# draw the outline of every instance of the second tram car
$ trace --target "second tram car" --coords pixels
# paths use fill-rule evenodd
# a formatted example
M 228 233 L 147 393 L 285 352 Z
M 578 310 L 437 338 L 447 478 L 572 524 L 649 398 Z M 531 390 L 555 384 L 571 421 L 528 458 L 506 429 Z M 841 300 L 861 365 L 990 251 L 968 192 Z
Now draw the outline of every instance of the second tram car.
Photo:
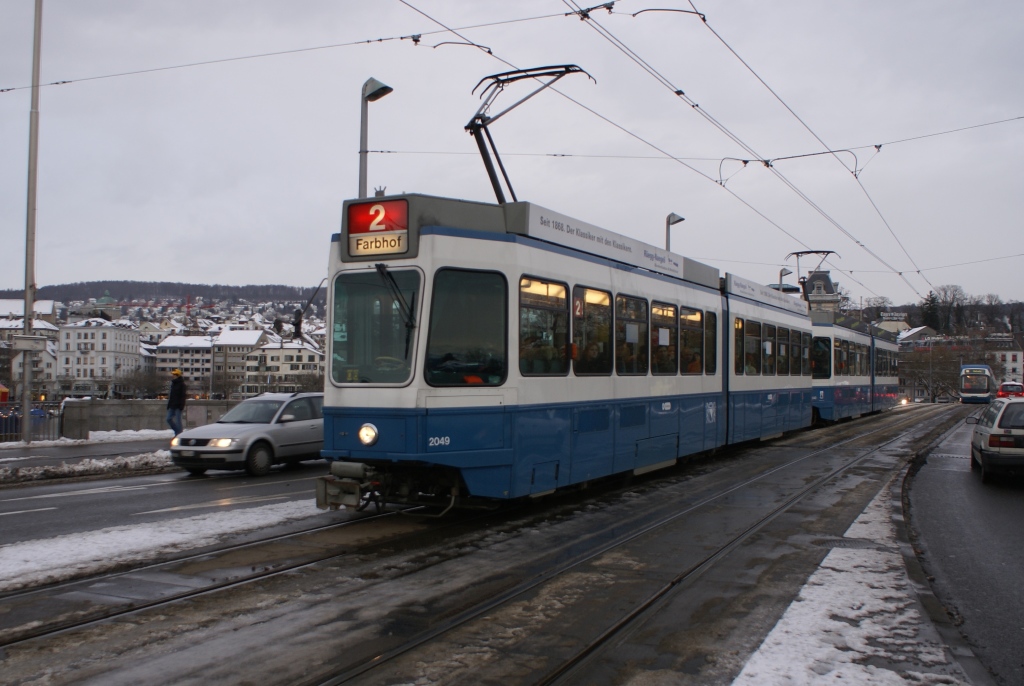
M 332 238 L 329 268 L 329 363 L 324 402 L 324 454 L 332 474 L 317 481 L 318 507 L 361 506 L 372 500 L 464 507 L 536 495 L 615 474 L 648 472 L 725 444 L 773 436 L 811 424 L 814 330 L 804 302 L 703 264 L 525 202 L 497 205 L 411 194 L 346 201 L 341 232 Z
M 961 365 L 959 384 L 959 395 L 962 403 L 989 403 L 995 395 L 998 386 L 991 368 L 987 365 L 981 364 Z

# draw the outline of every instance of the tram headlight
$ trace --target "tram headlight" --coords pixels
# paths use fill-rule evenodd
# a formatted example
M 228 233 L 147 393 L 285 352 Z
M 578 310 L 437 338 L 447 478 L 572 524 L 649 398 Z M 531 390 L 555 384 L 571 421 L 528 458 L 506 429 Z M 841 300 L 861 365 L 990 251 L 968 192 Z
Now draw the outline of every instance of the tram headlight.
M 372 423 L 366 423 L 359 428 L 358 437 L 361 443 L 366 446 L 371 446 L 375 444 L 378 438 L 378 430 Z

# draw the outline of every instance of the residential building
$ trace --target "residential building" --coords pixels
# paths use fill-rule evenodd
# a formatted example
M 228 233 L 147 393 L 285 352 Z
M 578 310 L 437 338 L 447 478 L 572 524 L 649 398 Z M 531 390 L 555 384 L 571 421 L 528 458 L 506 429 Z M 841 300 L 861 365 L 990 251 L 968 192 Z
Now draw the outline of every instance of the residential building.
M 141 368 L 140 344 L 138 328 L 133 322 L 123 319 L 112 321 L 100 318 L 91 318 L 60 326 L 57 355 L 61 395 L 76 397 L 88 396 L 113 397 L 128 395 L 130 391 L 125 386 L 123 377 Z

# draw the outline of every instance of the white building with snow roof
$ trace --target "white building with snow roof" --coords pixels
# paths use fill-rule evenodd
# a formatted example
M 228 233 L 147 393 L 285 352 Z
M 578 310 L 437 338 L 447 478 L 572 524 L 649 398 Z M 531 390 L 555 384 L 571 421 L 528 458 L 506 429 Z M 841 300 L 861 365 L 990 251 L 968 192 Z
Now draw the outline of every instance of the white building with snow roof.
M 115 397 L 128 394 L 129 390 L 124 385 L 124 377 L 141 368 L 140 337 L 137 325 L 126 319 L 110 321 L 100 318 L 90 318 L 60 326 L 57 353 L 58 377 L 61 394 L 67 396 L 82 396 Z

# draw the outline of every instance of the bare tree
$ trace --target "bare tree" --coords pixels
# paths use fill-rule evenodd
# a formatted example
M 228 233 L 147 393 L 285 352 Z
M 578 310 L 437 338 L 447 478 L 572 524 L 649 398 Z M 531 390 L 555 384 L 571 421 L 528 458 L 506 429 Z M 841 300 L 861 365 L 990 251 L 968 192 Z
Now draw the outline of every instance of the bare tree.
M 951 334 L 954 330 L 954 317 L 957 307 L 963 304 L 966 297 L 966 293 L 960 285 L 947 285 L 937 286 L 934 291 L 938 301 L 939 309 L 939 321 L 941 330 Z

